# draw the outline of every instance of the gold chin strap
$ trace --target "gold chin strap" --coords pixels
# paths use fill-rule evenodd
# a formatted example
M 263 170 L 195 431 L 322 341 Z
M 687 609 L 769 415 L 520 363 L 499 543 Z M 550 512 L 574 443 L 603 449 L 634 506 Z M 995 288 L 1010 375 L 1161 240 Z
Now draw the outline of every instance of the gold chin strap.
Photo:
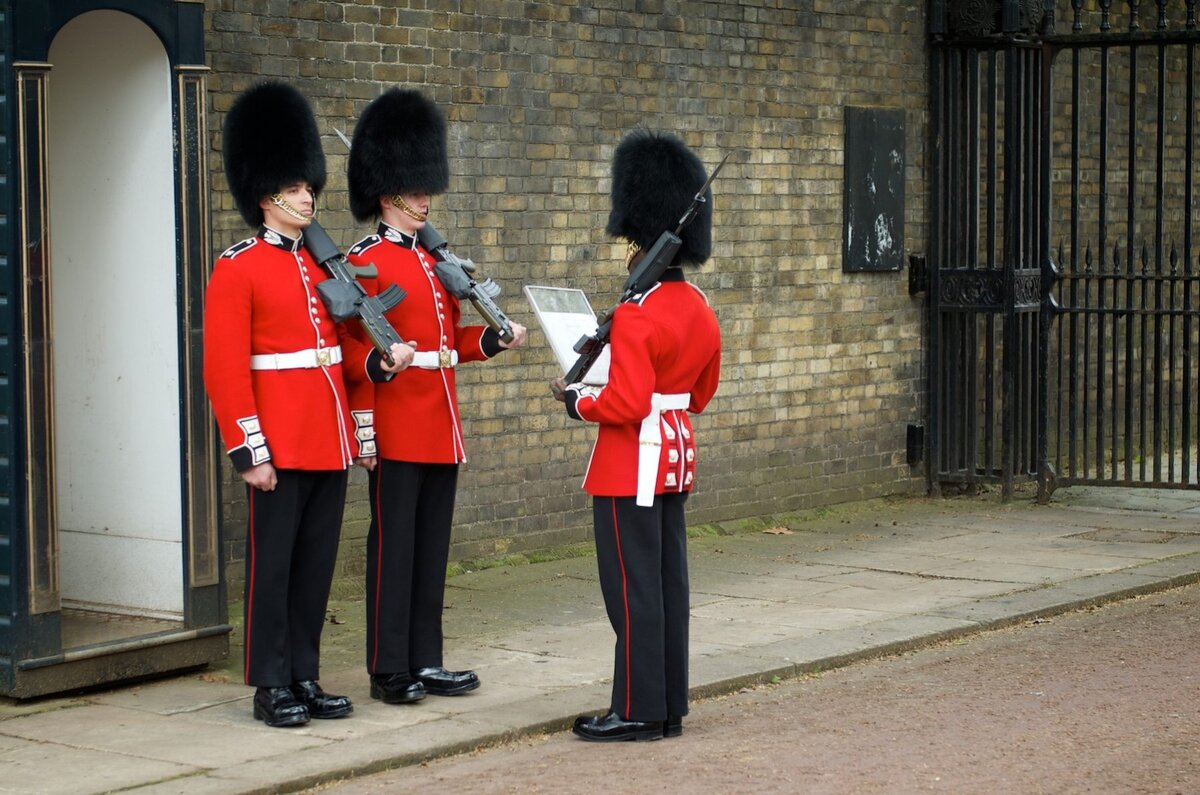
M 306 215 L 297 208 L 284 199 L 281 193 L 276 193 L 271 196 L 271 202 L 296 219 L 302 221 L 311 221 L 315 216 L 315 212 L 312 216 Z
M 427 219 L 427 215 L 418 211 L 412 207 L 404 200 L 400 194 L 394 194 L 390 199 L 391 204 L 413 219 L 419 222 L 425 222 Z
M 641 246 L 637 243 L 633 241 L 629 241 L 627 245 L 626 259 L 624 260 L 627 268 L 641 250 Z

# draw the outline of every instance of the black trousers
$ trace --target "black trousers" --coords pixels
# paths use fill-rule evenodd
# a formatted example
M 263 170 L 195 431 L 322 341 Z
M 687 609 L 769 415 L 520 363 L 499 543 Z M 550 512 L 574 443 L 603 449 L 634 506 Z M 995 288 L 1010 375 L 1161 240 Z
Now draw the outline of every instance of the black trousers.
M 261 687 L 276 687 L 319 678 L 319 649 L 329 591 L 335 567 L 346 492 L 347 471 L 277 470 L 277 488 L 268 492 L 248 487 L 249 521 L 246 546 L 245 627 L 245 684 Z
M 426 464 L 380 459 L 368 483 L 372 514 L 367 543 L 367 669 L 370 674 L 402 673 L 443 664 L 442 617 L 445 581 L 458 472 L 458 464 Z
M 594 527 L 601 590 L 616 639 L 611 710 L 628 720 L 659 721 L 671 716 L 685 716 L 688 711 L 688 642 L 689 598 L 684 507 L 688 493 L 657 495 L 651 507 L 637 507 L 635 497 L 597 497 L 593 499 Z

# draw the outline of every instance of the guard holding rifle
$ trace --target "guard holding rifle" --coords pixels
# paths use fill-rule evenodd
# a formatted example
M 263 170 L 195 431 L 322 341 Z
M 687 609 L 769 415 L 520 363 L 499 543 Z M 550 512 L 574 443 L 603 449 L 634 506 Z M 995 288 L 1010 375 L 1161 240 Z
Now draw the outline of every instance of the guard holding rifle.
M 445 120 L 437 106 L 418 92 L 393 88 L 371 102 L 359 119 L 352 139 L 348 176 L 351 211 L 359 221 L 382 219 L 377 231 L 349 250 L 350 263 L 377 268 L 377 280 L 361 280 L 370 294 L 394 284 L 403 290 L 407 298 L 385 317 L 414 351 L 411 366 L 399 373 L 389 372 L 376 351 L 367 359 L 367 371 L 374 384 L 374 419 L 378 457 L 361 462 L 373 472 L 368 483 L 372 514 L 367 546 L 367 661 L 372 697 L 394 704 L 415 702 L 427 694 L 457 696 L 480 686 L 474 671 L 448 671 L 443 664 L 442 608 L 458 470 L 466 455 L 456 395 L 455 368 L 464 362 L 484 360 L 524 342 L 526 328 L 502 318 L 493 325 L 461 325 L 460 299 L 478 287 L 445 249 L 443 238 L 437 244 L 422 242 L 433 195 L 445 192 L 449 183 Z
M 336 559 L 349 465 L 364 452 L 354 435 L 343 379 L 341 332 L 317 295 L 325 276 L 301 243 L 327 175 L 316 124 L 305 98 L 281 81 L 258 84 L 239 96 L 225 117 L 224 164 L 231 193 L 242 218 L 258 233 L 226 250 L 215 264 L 206 294 L 204 332 L 204 379 L 219 428 L 233 464 L 247 484 L 249 522 L 246 545 L 244 682 L 255 687 L 253 715 L 271 726 L 301 725 L 313 718 L 337 718 L 353 711 L 349 698 L 326 694 L 318 683 L 320 638 Z
M 606 232 L 628 241 L 629 288 L 606 322 L 611 355 L 607 385 L 597 387 L 556 379 L 551 388 L 573 418 L 600 424 L 598 436 L 583 485 L 593 497 L 594 529 L 601 589 L 616 639 L 612 695 L 606 715 L 578 717 L 572 730 L 583 739 L 594 741 L 645 740 L 679 735 L 688 709 L 688 633 L 689 603 L 684 506 L 694 479 L 696 446 L 688 414 L 703 411 L 718 388 L 721 334 L 714 313 L 702 292 L 685 281 L 682 266 L 703 264 L 711 252 L 711 193 L 703 164 L 676 136 L 639 131 L 629 134 L 616 148 L 612 169 L 612 206 Z M 594 348 L 580 358 L 594 361 Z

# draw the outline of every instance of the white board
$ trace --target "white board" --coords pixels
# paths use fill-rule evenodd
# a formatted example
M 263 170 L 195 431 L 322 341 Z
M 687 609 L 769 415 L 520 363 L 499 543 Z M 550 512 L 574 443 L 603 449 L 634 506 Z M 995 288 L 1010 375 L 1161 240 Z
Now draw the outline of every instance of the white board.
M 585 294 L 579 289 L 528 285 L 522 289 L 535 313 L 556 359 L 564 374 L 574 365 L 580 355 L 573 348 L 583 335 L 593 335 L 598 328 L 597 319 Z M 602 385 L 607 383 L 610 357 L 610 348 L 606 345 L 599 358 L 583 379 L 583 383 L 591 385 Z

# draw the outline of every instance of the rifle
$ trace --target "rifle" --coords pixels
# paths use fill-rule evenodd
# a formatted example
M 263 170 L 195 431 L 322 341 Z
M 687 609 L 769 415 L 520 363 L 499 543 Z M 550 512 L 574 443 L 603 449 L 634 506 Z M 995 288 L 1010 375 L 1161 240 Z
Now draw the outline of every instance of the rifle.
M 390 345 L 405 342 L 386 319 L 385 314 L 405 299 L 407 293 L 394 283 L 375 296 L 369 296 L 351 271 L 370 277 L 377 275 L 374 266 L 356 268 L 350 264 L 322 227 L 314 219 L 304 231 L 303 243 L 316 262 L 327 270 L 332 278 L 317 284 L 317 290 L 335 322 L 341 322 L 353 316 L 357 316 L 366 334 L 388 365 L 393 364 Z
M 705 194 L 731 153 L 727 153 L 722 159 L 696 194 L 674 231 L 664 230 L 631 273 L 624 285 L 617 306 L 631 300 L 659 281 L 674 259 L 682 244 L 680 233 L 693 220 L 699 209 L 707 201 Z M 617 307 L 602 315 L 603 320 L 594 334 L 582 336 L 572 348 L 581 355 L 563 378 L 566 384 L 580 383 L 597 361 L 611 337 L 612 320 Z
M 489 277 L 480 284 L 471 275 L 477 267 L 471 260 L 459 258 L 448 249 L 446 238 L 427 221 L 417 233 L 420 243 L 437 261 L 435 272 L 445 288 L 461 299 L 468 299 L 475 307 L 490 328 L 506 343 L 511 343 L 514 338 L 511 322 L 493 299 L 502 289 Z

